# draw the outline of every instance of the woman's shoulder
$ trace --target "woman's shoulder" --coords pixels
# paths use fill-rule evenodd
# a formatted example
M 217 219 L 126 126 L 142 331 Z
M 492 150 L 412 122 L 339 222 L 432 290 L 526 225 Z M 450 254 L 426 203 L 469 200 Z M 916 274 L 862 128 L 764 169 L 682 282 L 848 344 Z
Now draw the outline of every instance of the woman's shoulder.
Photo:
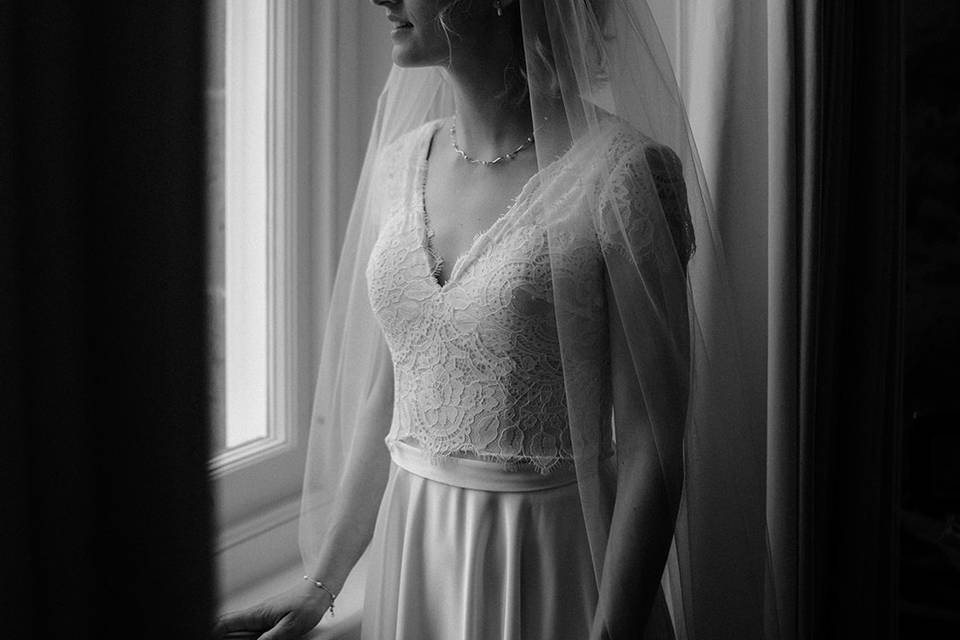
M 599 155 L 603 157 L 603 181 L 597 192 L 600 231 L 612 224 L 610 236 L 616 236 L 619 228 L 626 228 L 631 241 L 638 242 L 638 237 L 650 235 L 657 222 L 649 219 L 649 212 L 660 211 L 672 238 L 672 247 L 685 263 L 693 253 L 695 246 L 683 175 L 683 164 L 678 154 L 673 148 L 642 133 L 635 127 L 621 119 L 611 116 L 601 128 Z M 646 238 L 646 245 L 654 242 L 651 236 Z M 658 206 L 647 206 L 655 202 Z
M 373 169 L 372 179 L 381 184 L 391 183 L 415 170 L 419 163 L 426 160 L 425 146 L 429 137 L 441 121 L 436 119 L 418 125 L 399 134 L 392 135 L 381 132 L 384 137 L 374 152 Z
M 407 130 L 397 135 L 375 130 L 367 158 L 369 165 L 369 183 L 378 187 L 382 193 L 388 193 L 392 186 L 404 183 L 417 166 L 417 151 L 420 147 L 418 143 L 426 133 L 436 126 L 437 121 L 431 121 Z
M 399 134 L 384 143 L 378 153 L 381 158 L 396 158 L 409 159 L 417 155 L 420 150 L 426 145 L 428 139 L 444 120 L 434 119 L 418 125 Z
M 682 176 L 682 166 L 677 153 L 667 145 L 652 138 L 624 119 L 604 112 L 600 116 L 588 135 L 582 136 L 568 152 L 557 177 L 575 175 L 577 184 L 587 193 L 599 198 L 603 192 L 621 189 L 624 183 L 673 182 Z
M 614 115 L 606 114 L 601 120 L 598 137 L 599 150 L 605 161 L 605 174 L 611 177 L 621 177 L 624 173 L 636 175 L 638 171 L 648 170 L 653 179 L 676 179 L 677 174 L 682 175 L 682 163 L 676 151 L 668 145 L 645 134 L 630 123 Z

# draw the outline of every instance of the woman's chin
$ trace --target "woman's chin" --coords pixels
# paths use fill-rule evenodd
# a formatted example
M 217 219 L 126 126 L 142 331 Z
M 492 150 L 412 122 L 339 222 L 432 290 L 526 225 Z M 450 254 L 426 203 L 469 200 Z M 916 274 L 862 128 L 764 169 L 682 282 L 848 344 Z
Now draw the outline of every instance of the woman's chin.
M 410 43 L 399 41 L 395 38 L 391 53 L 392 61 L 397 67 L 411 68 L 443 65 L 446 58 L 446 52 L 438 53 L 426 53 L 421 48 L 413 46 Z
M 430 62 L 424 60 L 414 52 L 410 52 L 401 46 L 395 45 L 392 51 L 392 59 L 394 64 L 399 67 L 406 68 L 412 68 L 430 66 Z
M 392 60 L 395 65 L 402 68 L 416 67 L 421 65 L 416 64 L 415 60 L 399 47 L 395 45 L 392 51 Z

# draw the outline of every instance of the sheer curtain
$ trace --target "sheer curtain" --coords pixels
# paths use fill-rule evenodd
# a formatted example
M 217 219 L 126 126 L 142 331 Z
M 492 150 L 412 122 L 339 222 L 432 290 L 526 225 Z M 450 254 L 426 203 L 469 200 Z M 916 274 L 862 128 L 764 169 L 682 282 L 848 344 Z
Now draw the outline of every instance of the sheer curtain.
M 894 556 L 899 438 L 902 185 L 900 178 L 901 12 L 900 1 L 831 3 L 824 0 L 692 0 L 677 11 L 675 60 L 715 205 L 737 293 L 754 418 L 766 422 L 767 456 L 758 463 L 766 478 L 766 533 L 771 547 L 770 567 L 778 614 L 767 625 L 767 637 L 820 638 L 848 635 L 883 637 L 896 633 Z
M 771 163 L 777 160 L 782 148 L 773 144 L 771 128 L 781 120 L 768 99 L 771 81 L 767 57 L 783 40 L 779 33 L 768 28 L 766 3 L 731 0 L 696 0 L 681 5 L 677 35 L 677 69 L 688 106 L 691 122 L 710 187 L 736 295 L 741 332 L 748 417 L 762 434 L 767 419 L 768 391 L 767 382 L 770 303 L 768 291 L 771 274 L 770 230 L 771 194 L 778 191 L 771 183 Z M 724 637 L 753 637 L 735 632 L 742 626 L 726 612 L 739 610 L 729 604 L 735 599 L 742 600 L 749 591 L 759 608 L 776 593 L 780 599 L 764 609 L 773 613 L 767 621 L 766 637 L 778 638 L 784 605 L 792 601 L 789 583 L 775 580 L 777 565 L 767 566 L 768 584 L 751 586 L 746 581 L 752 568 L 732 564 L 723 568 L 724 572 L 744 575 L 744 593 L 708 595 L 716 611 L 708 619 L 724 620 Z M 765 479 L 775 463 L 761 449 L 754 458 L 742 461 L 759 481 L 751 488 L 758 493 L 755 503 L 762 504 L 774 486 Z M 775 544 L 776 527 L 786 513 L 753 513 L 754 545 Z M 702 629 L 701 637 L 716 637 L 716 630 Z M 714 563 L 724 563 L 723 554 L 717 554 Z M 716 546 L 723 547 L 722 536 Z
M 899 435 L 902 187 L 901 176 L 901 9 L 899 1 L 827 3 L 820 0 L 768 0 L 765 4 L 704 0 L 694 3 L 684 34 L 692 38 L 681 66 L 691 101 L 691 113 L 719 210 L 725 214 L 727 248 L 738 279 L 745 332 L 765 329 L 766 345 L 746 344 L 747 355 L 767 374 L 763 404 L 767 428 L 767 518 L 782 637 L 889 637 L 896 633 L 894 556 Z M 761 280 L 766 286 L 764 313 L 758 312 Z M 751 242 L 760 234 L 766 237 L 765 248 Z M 752 188 L 741 188 L 744 179 L 754 180 Z

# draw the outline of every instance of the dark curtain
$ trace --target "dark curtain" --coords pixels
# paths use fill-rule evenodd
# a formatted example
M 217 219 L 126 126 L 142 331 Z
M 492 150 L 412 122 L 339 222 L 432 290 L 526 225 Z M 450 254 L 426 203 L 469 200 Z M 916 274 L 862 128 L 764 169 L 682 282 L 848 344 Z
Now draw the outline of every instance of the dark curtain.
M 900 323 L 903 296 L 902 63 L 902 11 L 899 0 L 797 0 L 802 90 L 801 94 L 800 167 L 799 291 L 800 325 L 800 455 L 799 636 L 805 639 L 895 637 L 897 518 L 902 351 Z
M 4 500 L 2 532 L 3 638 L 199 638 L 205 635 L 212 609 L 210 498 L 206 482 L 207 440 L 204 301 L 204 222 L 203 2 L 195 1 L 81 3 L 28 0 L 0 4 L 0 346 L 2 444 L 0 451 L 0 485 Z

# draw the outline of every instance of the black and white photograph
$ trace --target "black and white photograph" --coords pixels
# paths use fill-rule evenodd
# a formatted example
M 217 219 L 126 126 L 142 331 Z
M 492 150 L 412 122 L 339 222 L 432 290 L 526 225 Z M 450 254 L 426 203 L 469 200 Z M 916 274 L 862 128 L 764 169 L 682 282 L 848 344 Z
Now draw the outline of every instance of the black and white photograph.
M 960 638 L 960 155 L 960 4 L 953 0 L 217 0 L 83 3 L 5 0 L 0 3 L 0 419 L 6 439 L 0 463 L 5 637 L 162 640 L 801 640 Z

